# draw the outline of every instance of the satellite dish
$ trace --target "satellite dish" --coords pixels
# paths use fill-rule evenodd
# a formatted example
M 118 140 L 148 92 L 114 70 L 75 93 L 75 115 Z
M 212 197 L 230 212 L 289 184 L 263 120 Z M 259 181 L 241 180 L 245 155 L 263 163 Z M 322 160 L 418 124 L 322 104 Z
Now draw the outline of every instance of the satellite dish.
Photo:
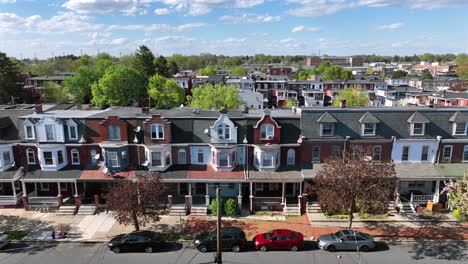
M 104 174 L 108 173 L 109 169 L 106 167 L 104 168 L 103 169 L 103 173 L 106 173 Z
M 371 161 L 372 159 L 372 157 L 370 156 L 365 156 L 364 159 L 366 161 Z
M 94 157 L 94 159 L 98 160 L 100 158 L 100 154 L 96 154 Z
M 136 132 L 140 132 L 141 128 L 142 127 L 138 126 L 133 130 Z
M 207 130 L 206 128 L 204 131 L 205 134 L 208 134 L 209 132 L 208 128 Z
M 149 161 L 146 161 L 142 164 L 141 165 L 146 167 L 147 166 L 149 165 Z

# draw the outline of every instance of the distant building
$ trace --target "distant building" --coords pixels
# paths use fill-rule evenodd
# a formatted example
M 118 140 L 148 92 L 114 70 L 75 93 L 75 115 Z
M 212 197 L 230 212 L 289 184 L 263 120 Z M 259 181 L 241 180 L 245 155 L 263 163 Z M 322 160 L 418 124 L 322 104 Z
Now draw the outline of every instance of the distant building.
M 263 105 L 264 101 L 262 93 L 245 90 L 240 90 L 239 92 L 239 96 L 240 98 L 249 109 L 252 109 L 263 110 Z
M 329 61 L 331 65 L 336 65 L 346 67 L 362 67 L 364 63 L 364 58 L 360 56 L 312 56 L 306 59 L 306 66 L 310 67 L 311 66 L 319 66 L 322 62 L 327 61 Z
M 192 79 L 189 77 L 177 76 L 179 77 L 176 77 L 170 78 L 179 84 L 185 90 L 185 94 L 187 95 L 191 94 L 192 84 Z

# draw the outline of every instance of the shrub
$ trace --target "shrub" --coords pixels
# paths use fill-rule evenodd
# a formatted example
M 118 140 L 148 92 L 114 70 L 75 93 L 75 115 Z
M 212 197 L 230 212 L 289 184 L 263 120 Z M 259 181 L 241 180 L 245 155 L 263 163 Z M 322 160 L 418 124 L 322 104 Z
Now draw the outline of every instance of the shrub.
M 463 215 L 462 210 L 460 209 L 455 209 L 452 213 L 452 214 L 456 219 L 460 221 L 464 221 L 468 220 L 468 217 Z
M 230 199 L 225 203 L 224 208 L 224 212 L 227 216 L 231 216 L 238 215 L 239 213 L 239 207 L 237 201 L 234 199 Z
M 10 236 L 12 240 L 19 240 L 25 237 L 28 233 L 28 231 L 22 230 L 9 230 L 4 232 L 5 234 L 10 235 Z
M 211 208 L 211 214 L 213 215 L 217 215 L 217 200 L 215 199 L 213 199 L 210 206 Z M 221 198 L 221 210 L 222 210 L 224 210 L 223 201 Z M 221 213 L 223 216 L 224 212 L 222 211 Z

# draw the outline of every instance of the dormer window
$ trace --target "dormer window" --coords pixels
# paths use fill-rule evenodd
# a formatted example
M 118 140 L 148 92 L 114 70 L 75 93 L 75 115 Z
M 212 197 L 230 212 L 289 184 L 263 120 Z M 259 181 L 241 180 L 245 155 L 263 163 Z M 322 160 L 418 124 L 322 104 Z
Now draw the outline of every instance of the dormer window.
M 54 125 L 48 124 L 45 125 L 46 139 L 48 141 L 54 141 L 55 139 L 54 129 Z
M 77 126 L 68 126 L 69 138 L 71 140 L 77 140 L 78 138 Z
M 262 156 L 263 156 L 262 161 L 262 166 L 266 168 L 270 168 L 275 166 L 275 159 L 276 153 L 272 152 L 264 152 Z
M 164 128 L 162 124 L 151 124 L 151 139 L 164 139 Z
M 274 129 L 273 125 L 268 124 L 266 125 L 261 126 L 261 139 L 264 140 L 268 140 L 273 139 L 274 133 Z
M 334 134 L 334 123 L 321 123 L 320 126 L 321 132 L 321 136 L 333 136 Z
M 120 126 L 116 125 L 109 125 L 108 128 L 108 139 L 111 140 L 119 140 L 121 139 Z
M 411 124 L 411 135 L 424 135 L 425 127 L 425 123 L 415 123 Z
M 25 128 L 25 138 L 28 140 L 34 140 L 35 138 L 34 127 L 31 125 L 26 125 Z
M 71 155 L 72 165 L 79 165 L 80 163 L 79 157 L 79 153 L 77 149 L 72 149 L 71 151 Z
M 2 154 L 2 159 L 3 163 L 1 167 L 5 167 L 11 165 L 12 162 L 11 159 L 10 151 L 6 150 L 8 151 L 3 151 Z
M 467 135 L 467 125 L 468 123 L 460 123 L 456 122 L 454 123 L 453 124 L 453 135 Z
M 220 124 L 222 125 L 219 125 L 217 130 L 218 134 L 218 139 L 230 139 L 230 129 L 229 125 L 225 124 Z
M 375 136 L 376 126 L 376 124 L 374 123 L 365 123 L 361 125 L 362 127 L 362 136 Z

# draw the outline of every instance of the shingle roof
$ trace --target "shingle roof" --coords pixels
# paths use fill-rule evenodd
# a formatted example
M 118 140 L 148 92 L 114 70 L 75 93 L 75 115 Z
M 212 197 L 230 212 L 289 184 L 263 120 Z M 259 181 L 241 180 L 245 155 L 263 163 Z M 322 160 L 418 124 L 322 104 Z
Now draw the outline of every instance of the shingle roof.
M 317 121 L 319 123 L 336 123 L 338 122 L 330 113 L 326 112 L 322 114 Z
M 378 119 L 373 115 L 369 112 L 366 112 L 359 120 L 360 124 L 369 123 L 373 124 L 380 123 L 379 119 Z
M 464 123 L 468 122 L 468 114 L 457 111 L 456 113 L 451 116 L 449 120 L 450 122 L 459 123 Z
M 399 163 L 395 165 L 395 170 L 398 178 L 403 179 L 426 179 L 428 180 L 432 179 L 441 178 L 441 176 L 432 163 Z
M 57 171 L 44 171 L 39 169 L 26 172 L 25 173 L 23 177 L 24 181 L 33 181 L 50 179 L 65 180 L 74 180 L 79 179 L 83 168 L 79 166 L 69 166 L 65 168 Z
M 423 115 L 418 112 L 414 112 L 408 119 L 407 122 L 410 123 L 430 123 L 429 119 L 428 119 Z
M 267 182 L 299 182 L 303 181 L 302 171 L 296 166 L 286 166 L 278 168 L 276 171 L 257 171 L 254 167 L 249 171 L 248 178 L 249 181 L 260 182 L 264 181 Z
M 435 167 L 442 177 L 449 178 L 462 178 L 466 172 L 467 174 L 468 172 L 468 163 L 439 163 L 441 164 L 436 164 L 434 165 Z

